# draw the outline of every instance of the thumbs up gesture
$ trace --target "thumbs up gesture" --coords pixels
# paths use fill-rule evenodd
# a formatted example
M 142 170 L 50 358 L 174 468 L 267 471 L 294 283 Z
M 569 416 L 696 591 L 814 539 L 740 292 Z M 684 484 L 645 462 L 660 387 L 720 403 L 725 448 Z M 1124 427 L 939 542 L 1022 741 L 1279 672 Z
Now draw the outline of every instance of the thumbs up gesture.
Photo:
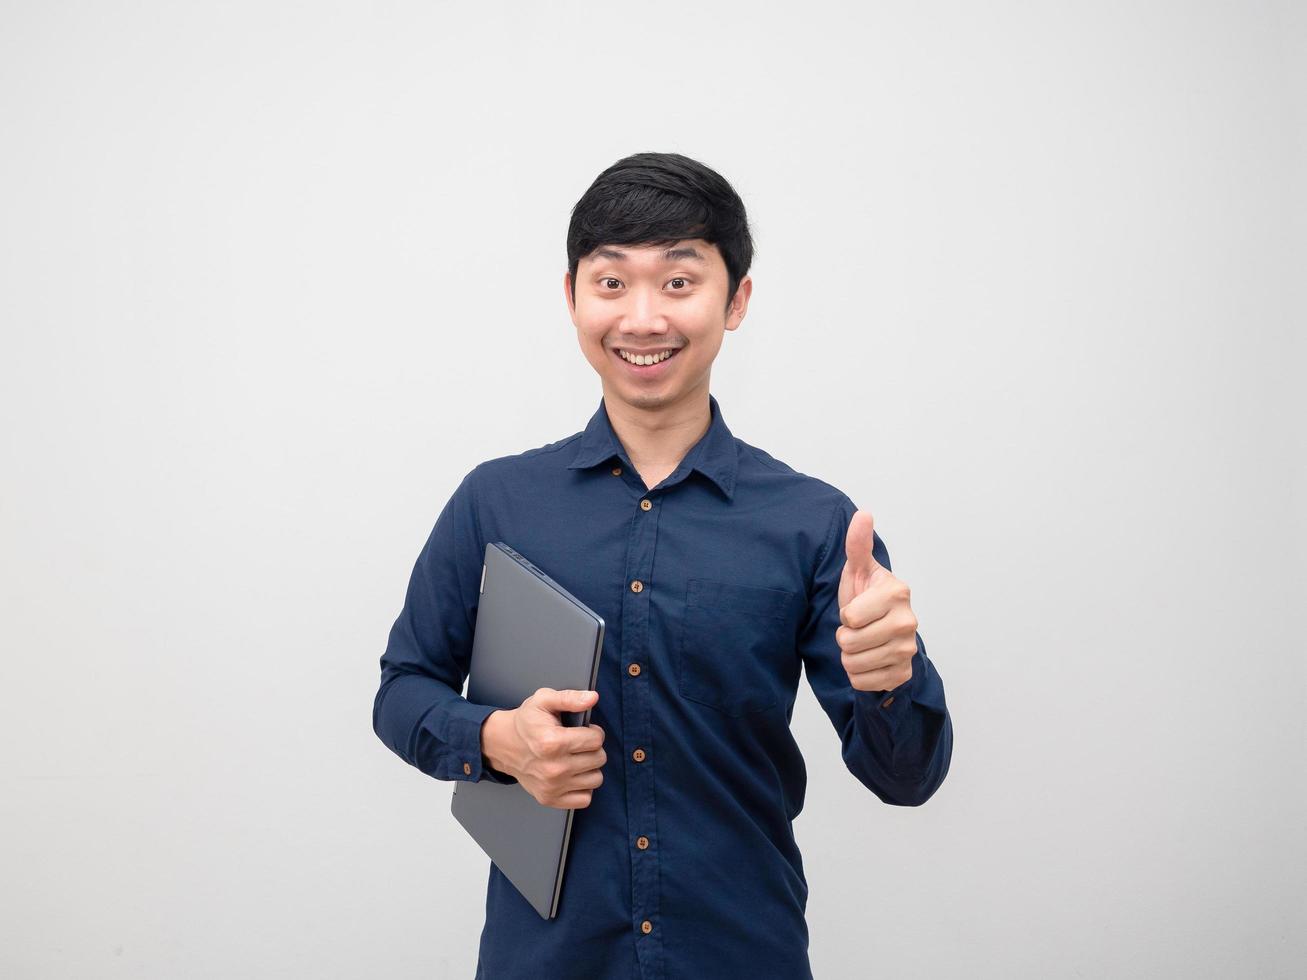
M 854 689 L 869 691 L 889 691 L 907 682 L 912 676 L 912 659 L 917 650 L 916 634 L 918 621 L 911 609 L 909 587 L 876 561 L 872 555 L 874 522 L 870 513 L 858 509 L 851 519 L 846 536 L 846 560 L 838 586 L 838 601 L 842 625 L 836 629 L 836 641 L 841 650 L 841 661 Z

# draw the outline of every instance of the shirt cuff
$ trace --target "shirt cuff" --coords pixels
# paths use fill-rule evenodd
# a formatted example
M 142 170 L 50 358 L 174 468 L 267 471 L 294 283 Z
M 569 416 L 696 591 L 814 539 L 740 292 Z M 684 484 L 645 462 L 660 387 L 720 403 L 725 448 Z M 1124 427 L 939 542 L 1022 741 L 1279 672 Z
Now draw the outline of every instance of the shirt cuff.
M 946 709 L 935 702 L 940 689 L 937 680 L 927 676 L 928 665 L 917 665 L 910 680 L 891 691 L 855 691 L 855 706 L 870 730 L 872 739 L 882 751 L 881 758 L 889 760 L 889 772 L 896 778 L 916 780 L 922 778 L 922 753 L 932 744 L 931 733 L 937 730 L 939 716 L 946 716 Z
M 893 691 L 874 691 L 854 690 L 855 708 L 866 718 L 881 744 L 892 745 L 904 718 L 910 713 L 913 702 L 912 691 L 914 677 Z
M 476 782 L 482 779 L 503 784 L 517 783 L 516 779 L 491 767 L 481 752 L 481 730 L 486 718 L 499 708 L 495 706 L 475 704 L 460 697 L 448 705 L 446 711 L 432 711 L 422 723 L 443 747 L 437 758 L 435 776 L 442 779 Z

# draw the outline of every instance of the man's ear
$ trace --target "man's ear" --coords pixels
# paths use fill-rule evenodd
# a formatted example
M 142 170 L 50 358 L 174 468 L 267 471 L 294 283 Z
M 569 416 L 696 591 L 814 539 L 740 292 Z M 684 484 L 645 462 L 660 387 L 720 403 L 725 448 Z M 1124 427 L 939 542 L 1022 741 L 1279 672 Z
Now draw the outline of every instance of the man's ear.
M 566 303 L 574 326 L 576 325 L 576 318 L 575 305 L 572 294 L 572 279 L 570 271 L 565 271 L 563 277 L 563 286 Z
M 726 330 L 735 330 L 744 316 L 751 296 L 752 286 L 752 278 L 746 274 L 738 284 L 736 292 L 727 311 Z

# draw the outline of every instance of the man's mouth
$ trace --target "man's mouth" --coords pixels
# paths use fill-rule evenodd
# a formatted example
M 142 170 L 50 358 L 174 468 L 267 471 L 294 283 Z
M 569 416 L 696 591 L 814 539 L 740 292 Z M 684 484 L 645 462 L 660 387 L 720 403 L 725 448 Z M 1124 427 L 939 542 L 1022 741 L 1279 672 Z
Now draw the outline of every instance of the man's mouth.
M 654 367 L 670 359 L 680 352 L 680 347 L 675 348 L 668 348 L 646 354 L 633 354 L 621 348 L 614 348 L 616 356 L 632 367 L 637 368 L 647 368 Z

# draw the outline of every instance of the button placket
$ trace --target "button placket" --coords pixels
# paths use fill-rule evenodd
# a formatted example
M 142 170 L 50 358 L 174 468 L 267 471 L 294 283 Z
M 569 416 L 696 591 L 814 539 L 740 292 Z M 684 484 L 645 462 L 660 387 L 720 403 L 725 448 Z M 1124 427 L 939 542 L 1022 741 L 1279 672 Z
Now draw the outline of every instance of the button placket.
M 637 935 L 636 951 L 644 977 L 662 977 L 661 937 L 652 934 L 659 910 L 659 874 L 657 865 L 652 690 L 644 671 L 649 667 L 650 602 L 657 583 L 651 581 L 660 511 L 645 488 L 641 488 L 641 496 L 637 498 L 635 517 L 630 524 L 621 614 L 622 640 L 621 659 L 628 675 L 622 698 L 623 735 L 625 755 L 628 838 L 635 844 L 632 854 L 632 923 Z

